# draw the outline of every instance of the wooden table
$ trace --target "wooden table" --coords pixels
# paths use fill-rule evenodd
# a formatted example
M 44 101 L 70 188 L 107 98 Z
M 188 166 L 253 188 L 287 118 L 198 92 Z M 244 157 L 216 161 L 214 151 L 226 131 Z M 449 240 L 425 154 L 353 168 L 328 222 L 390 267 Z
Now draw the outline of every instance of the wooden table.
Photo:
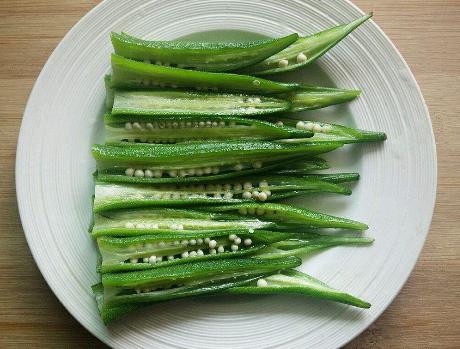
M 367 330 L 345 348 L 460 348 L 460 321 L 457 312 L 460 307 L 460 233 L 458 226 L 460 219 L 460 130 L 459 126 L 460 82 L 460 1 L 456 0 L 354 0 L 365 11 L 374 11 L 376 21 L 395 43 L 411 67 L 420 85 L 429 107 L 437 142 L 439 175 L 437 203 L 430 233 L 414 272 L 400 294 L 382 316 Z M 99 1 L 67 0 L 0 0 L 0 133 L 1 137 L 0 158 L 0 348 L 16 348 L 20 346 L 51 348 L 101 348 L 106 347 L 76 322 L 58 301 L 43 279 L 33 260 L 25 240 L 18 215 L 15 192 L 14 175 L 15 149 L 23 110 L 34 81 L 52 51 L 67 31 Z

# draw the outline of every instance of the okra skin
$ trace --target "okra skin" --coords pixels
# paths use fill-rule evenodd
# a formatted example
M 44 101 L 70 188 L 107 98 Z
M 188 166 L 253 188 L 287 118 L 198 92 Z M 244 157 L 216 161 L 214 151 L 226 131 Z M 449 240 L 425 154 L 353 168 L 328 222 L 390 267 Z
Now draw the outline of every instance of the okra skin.
M 117 287 L 130 289 L 146 287 L 162 287 L 179 283 L 192 284 L 202 284 L 211 283 L 217 279 L 224 279 L 247 275 L 254 275 L 273 272 L 280 270 L 297 267 L 301 264 L 301 260 L 296 257 L 290 257 L 286 258 L 274 259 L 245 258 L 223 259 L 202 261 L 186 264 L 169 266 L 161 268 L 146 270 L 121 273 L 107 273 L 102 275 L 102 284 L 106 287 Z M 141 301 L 149 301 L 147 296 L 146 299 Z
M 273 171 L 274 174 L 285 175 L 303 176 L 314 171 L 327 169 L 329 166 L 325 160 L 320 158 L 313 158 L 305 160 L 298 157 L 291 160 L 285 160 L 282 162 L 275 162 L 260 168 L 253 168 L 217 174 L 213 174 L 201 176 L 171 177 L 143 177 L 127 176 L 125 173 L 126 168 L 109 168 L 96 171 L 96 180 L 100 182 L 115 183 L 160 184 L 191 184 L 200 183 L 204 181 L 211 182 L 226 180 L 231 180 L 247 176 L 258 175 L 263 172 Z
M 170 145 L 120 143 L 111 145 L 94 144 L 92 148 L 93 157 L 98 161 L 98 168 L 109 168 L 115 166 L 149 166 L 167 169 L 182 169 L 192 167 L 234 165 L 243 162 L 267 161 L 271 163 L 280 160 L 287 160 L 297 157 L 307 158 L 334 150 L 343 145 L 337 142 L 325 143 L 293 144 L 265 141 L 229 141 L 224 143 L 218 142 L 193 142 Z
M 204 71 L 221 72 L 239 69 L 259 62 L 277 53 L 296 41 L 298 38 L 298 34 L 291 34 L 282 38 L 274 39 L 261 40 L 245 43 L 204 43 L 172 41 L 148 41 L 133 37 L 124 33 L 118 34 L 112 32 L 111 38 L 115 53 L 126 58 L 141 61 L 150 61 L 157 64 L 174 65 L 190 69 L 195 69 Z
M 242 204 L 238 204 L 202 207 L 202 211 L 239 213 L 244 216 L 257 216 L 260 220 L 273 222 L 277 224 L 284 224 L 288 226 L 296 226 L 300 225 L 305 228 L 337 228 L 357 230 L 360 231 L 369 229 L 366 224 L 356 221 L 344 218 L 334 216 L 314 211 L 285 204 L 267 203 L 246 203 Z
M 361 90 L 350 90 L 344 89 L 309 86 L 302 86 L 301 88 L 294 92 L 287 94 L 285 98 L 290 102 L 290 112 L 296 112 L 319 109 L 334 105 L 345 103 L 353 100 L 361 94 Z
M 297 89 L 300 85 L 296 83 L 287 84 L 255 77 L 244 75 L 225 73 L 215 73 L 148 64 L 124 58 L 113 53 L 111 57 L 112 71 L 111 85 L 113 88 L 130 89 L 143 89 L 167 87 L 172 88 L 185 88 L 201 90 L 221 91 L 230 92 L 239 92 L 264 95 L 269 94 L 285 93 Z
M 257 64 L 240 71 L 251 75 L 267 75 L 281 73 L 298 69 L 304 66 L 311 64 L 337 44 L 358 27 L 372 17 L 372 12 L 347 24 L 341 25 L 322 31 L 310 36 L 304 37 L 300 37 L 297 41 L 278 53 Z
M 248 285 L 232 287 L 221 292 L 225 294 L 297 294 L 316 298 L 329 300 L 365 309 L 370 308 L 371 304 L 363 300 L 349 294 L 336 290 L 319 280 L 301 272 L 293 270 L 286 270 L 278 274 L 271 275 L 263 279 L 268 283 L 264 287 L 257 286 L 257 281 L 251 281 Z
M 307 138 L 313 136 L 313 130 L 299 129 L 294 126 L 282 126 L 263 120 L 231 116 L 210 116 L 206 117 L 186 116 L 161 117 L 161 119 L 155 116 L 117 115 L 105 114 L 104 119 L 106 134 L 106 142 L 111 143 L 125 141 L 130 142 L 153 143 L 174 143 L 205 139 L 210 140 L 244 139 L 251 140 L 270 140 L 290 138 Z

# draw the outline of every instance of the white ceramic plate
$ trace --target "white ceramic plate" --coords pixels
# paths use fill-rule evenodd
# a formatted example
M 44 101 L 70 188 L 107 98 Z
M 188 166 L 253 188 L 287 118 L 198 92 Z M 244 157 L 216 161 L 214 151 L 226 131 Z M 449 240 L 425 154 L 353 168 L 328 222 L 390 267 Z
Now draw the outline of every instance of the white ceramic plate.
M 52 289 L 71 314 L 92 333 L 111 346 L 118 348 L 322 348 L 339 347 L 360 333 L 380 315 L 398 293 L 414 266 L 428 231 L 435 199 L 436 181 L 436 162 L 435 145 L 428 112 L 416 82 L 404 60 L 379 27 L 370 20 L 322 58 L 315 67 L 295 73 L 295 78 L 310 82 L 332 82 L 338 86 L 363 89 L 363 96 L 346 106 L 335 107 L 312 113 L 313 117 L 345 123 L 365 129 L 386 131 L 390 139 L 382 145 L 350 146 L 329 158 L 338 168 L 360 171 L 362 177 L 350 198 L 325 197 L 304 200 L 304 203 L 327 212 L 367 222 L 371 228 L 367 234 L 376 238 L 375 245 L 366 248 L 338 247 L 307 260 L 302 269 L 334 286 L 370 301 L 373 308 L 366 310 L 294 296 L 238 297 L 220 297 L 178 301 L 155 306 L 126 318 L 108 329 L 101 322 L 89 287 L 97 281 L 95 247 L 87 232 L 91 213 L 92 173 L 95 165 L 90 155 L 91 144 L 99 140 L 104 94 L 102 76 L 109 71 L 110 30 L 125 31 L 146 37 L 169 39 L 201 31 L 224 29 L 245 30 L 276 37 L 292 32 L 307 34 L 357 18 L 363 13 L 348 1 L 274 1 L 270 0 L 232 1 L 202 0 L 176 1 L 114 1 L 104 1 L 84 17 L 65 37 L 51 56 L 40 74 L 29 99 L 21 128 L 17 153 L 16 182 L 21 219 L 28 242 L 38 266 Z M 318 70 L 327 75 L 329 80 L 318 78 Z

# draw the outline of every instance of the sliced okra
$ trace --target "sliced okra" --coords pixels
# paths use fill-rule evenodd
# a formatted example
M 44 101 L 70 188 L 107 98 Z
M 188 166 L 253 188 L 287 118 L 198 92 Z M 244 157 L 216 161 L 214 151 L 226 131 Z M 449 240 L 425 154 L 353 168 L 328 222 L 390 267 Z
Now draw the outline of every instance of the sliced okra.
M 363 223 L 348 219 L 334 216 L 314 211 L 304 208 L 294 207 L 286 204 L 266 203 L 245 203 L 241 204 L 235 204 L 219 206 L 210 206 L 199 208 L 205 211 L 214 212 L 222 212 L 234 214 L 238 213 L 243 216 L 256 216 L 262 221 L 266 221 L 273 222 L 279 225 L 294 226 L 301 226 L 305 228 L 338 228 L 358 230 L 360 231 L 369 229 L 367 225 Z
M 372 12 L 347 24 L 337 26 L 315 34 L 310 36 L 300 37 L 297 41 L 278 53 L 258 63 L 241 71 L 251 75 L 264 75 L 280 73 L 294 70 L 312 63 L 333 47 L 363 23 L 372 17 Z
M 280 233 L 258 230 L 252 232 L 237 230 L 233 231 L 221 231 L 205 232 L 201 231 L 165 233 L 150 235 L 142 235 L 130 237 L 119 237 L 103 236 L 96 239 L 102 258 L 100 270 L 103 273 L 136 270 L 142 270 L 178 264 L 191 263 L 202 260 L 232 258 L 255 253 L 264 248 L 266 244 L 277 242 L 289 237 L 290 233 Z
M 190 88 L 198 90 L 252 93 L 257 94 L 264 94 L 285 93 L 297 89 L 300 85 L 296 83 L 287 84 L 246 75 L 223 73 L 216 73 L 184 69 L 145 63 L 127 59 L 117 55 L 111 55 L 112 71 L 111 86 L 115 88 L 138 89 L 165 88 Z
M 322 108 L 351 101 L 361 94 L 361 90 L 350 90 L 344 89 L 309 86 L 302 86 L 301 88 L 294 92 L 287 94 L 284 98 L 290 102 L 290 107 L 289 111 L 294 112 L 309 110 L 313 110 Z
M 200 230 L 200 234 L 209 235 L 218 231 L 224 234 L 233 234 L 238 232 L 242 234 L 250 232 L 256 229 L 264 229 L 276 226 L 274 223 L 262 221 L 255 217 L 244 217 L 224 213 L 204 212 L 188 209 L 176 209 L 160 207 L 145 208 L 105 211 L 94 215 L 94 223 L 90 229 L 92 237 L 109 236 L 114 236 L 123 237 L 142 235 L 156 235 L 180 233 L 181 234 L 197 234 Z
M 281 126 L 267 121 L 230 116 L 216 116 L 206 117 L 184 116 L 159 117 L 153 116 L 117 115 L 105 114 L 104 119 L 106 134 L 106 142 L 110 143 L 123 141 L 149 143 L 174 143 L 188 141 L 209 139 L 209 140 L 232 139 L 267 140 L 290 138 L 307 138 L 313 136 L 313 130 L 301 129 L 291 126 Z
M 115 53 L 121 56 L 135 60 L 154 63 L 155 65 L 176 66 L 182 68 L 219 72 L 234 70 L 242 68 L 259 62 L 273 55 L 287 47 L 298 39 L 298 34 L 293 34 L 277 39 L 268 39 L 242 43 L 219 43 L 168 41 L 149 41 L 140 39 L 129 35 L 125 33 L 119 34 L 112 32 L 111 38 Z
M 286 118 L 277 118 L 278 122 L 279 123 L 289 127 L 294 127 L 298 129 L 310 131 L 314 133 L 313 137 L 306 139 L 299 139 L 298 142 L 319 142 L 323 141 L 328 142 L 335 141 L 345 143 L 358 143 L 380 141 L 386 140 L 386 134 L 382 132 L 362 130 L 344 126 L 343 125 L 333 124 L 315 121 L 298 120 Z M 289 142 L 296 142 L 293 140 L 285 140 Z
M 285 174 L 297 176 L 309 174 L 313 171 L 327 169 L 329 167 L 326 161 L 320 158 L 303 159 L 297 158 L 284 160 L 281 162 L 265 162 L 261 168 L 254 168 L 254 163 L 247 167 L 241 163 L 236 164 L 233 169 L 229 168 L 226 172 L 222 172 L 223 168 L 215 167 L 211 167 L 211 171 L 209 174 L 209 167 L 197 168 L 180 171 L 172 172 L 172 177 L 168 171 L 158 170 L 148 170 L 143 168 L 111 167 L 104 169 L 99 169 L 96 174 L 97 181 L 103 182 L 151 184 L 189 184 L 200 183 L 204 181 L 218 181 L 258 174 L 262 172 L 274 171 L 275 174 Z M 135 176 L 136 170 L 143 170 L 137 172 L 137 176 Z
M 371 304 L 363 300 L 351 295 L 333 288 L 313 277 L 301 272 L 294 270 L 284 270 L 277 274 L 251 281 L 247 285 L 234 287 L 221 291 L 226 294 L 296 294 L 333 301 L 350 305 L 361 308 L 370 308 Z
M 142 144 L 122 143 L 103 145 L 97 144 L 93 145 L 92 150 L 93 157 L 97 160 L 98 169 L 103 169 L 120 167 L 131 168 L 144 168 L 152 171 L 159 170 L 166 173 L 171 177 L 191 175 L 201 176 L 207 174 L 214 174 L 238 171 L 248 168 L 262 168 L 277 162 L 297 158 L 307 159 L 316 155 L 334 150 L 342 146 L 339 142 L 323 143 L 293 144 L 270 141 L 238 141 L 216 142 L 187 142 L 170 145 L 166 144 Z

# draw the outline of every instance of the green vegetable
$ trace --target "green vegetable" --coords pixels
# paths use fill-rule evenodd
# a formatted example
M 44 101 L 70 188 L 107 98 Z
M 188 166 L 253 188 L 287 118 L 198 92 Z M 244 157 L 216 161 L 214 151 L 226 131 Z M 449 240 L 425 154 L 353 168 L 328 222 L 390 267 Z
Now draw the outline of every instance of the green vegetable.
M 300 38 L 294 43 L 289 46 L 285 49 L 257 64 L 242 70 L 242 72 L 252 75 L 261 75 L 281 73 L 293 70 L 310 64 L 320 57 L 343 39 L 350 33 L 370 18 L 372 17 L 372 12 L 348 24 L 337 26 L 310 36 Z
M 350 195 L 352 190 L 340 185 L 321 180 L 314 177 L 297 178 L 284 176 L 266 176 L 260 184 L 248 182 L 244 183 L 238 182 L 229 182 L 204 185 L 145 185 L 97 182 L 95 190 L 94 212 L 113 209 L 152 206 L 185 206 L 203 204 L 238 203 L 260 201 L 272 201 L 300 194 L 323 192 L 327 192 Z
M 353 100 L 362 92 L 358 90 L 349 90 L 332 88 L 309 86 L 304 86 L 300 89 L 287 95 L 285 98 L 291 102 L 290 111 L 295 112 L 318 109 L 333 105 L 344 103 Z
M 293 270 L 285 270 L 278 274 L 271 275 L 263 279 L 267 284 L 263 283 L 264 286 L 257 286 L 257 281 L 250 281 L 248 285 L 233 287 L 225 290 L 221 293 L 228 294 L 297 294 L 317 298 L 330 300 L 341 303 L 352 305 L 361 308 L 370 308 L 371 304 L 351 295 L 334 289 L 319 280 L 301 272 Z
M 105 114 L 106 142 L 118 142 L 122 141 L 152 143 L 172 143 L 206 139 L 210 140 L 233 139 L 262 140 L 270 140 L 288 138 L 307 138 L 312 136 L 313 132 L 309 130 L 299 129 L 292 126 L 281 126 L 267 121 L 231 116 L 210 116 L 206 117 L 186 116 L 157 117 L 153 116 L 118 115 Z
M 285 93 L 297 89 L 300 85 L 295 83 L 287 84 L 250 76 L 226 73 L 214 73 L 148 64 L 127 59 L 113 54 L 111 59 L 112 65 L 112 71 L 111 86 L 114 88 L 141 89 L 160 88 L 164 87 L 173 88 L 193 88 L 198 90 L 219 91 L 228 91 L 261 94 Z
M 298 34 L 292 34 L 282 38 L 262 40 L 244 43 L 206 43 L 171 41 L 150 41 L 139 39 L 124 33 L 120 34 L 112 33 L 111 38 L 115 53 L 124 57 L 136 60 L 145 61 L 147 60 L 158 65 L 173 65 L 184 68 L 218 72 L 223 71 L 236 70 L 257 63 L 277 53 L 296 41 L 298 38 Z

